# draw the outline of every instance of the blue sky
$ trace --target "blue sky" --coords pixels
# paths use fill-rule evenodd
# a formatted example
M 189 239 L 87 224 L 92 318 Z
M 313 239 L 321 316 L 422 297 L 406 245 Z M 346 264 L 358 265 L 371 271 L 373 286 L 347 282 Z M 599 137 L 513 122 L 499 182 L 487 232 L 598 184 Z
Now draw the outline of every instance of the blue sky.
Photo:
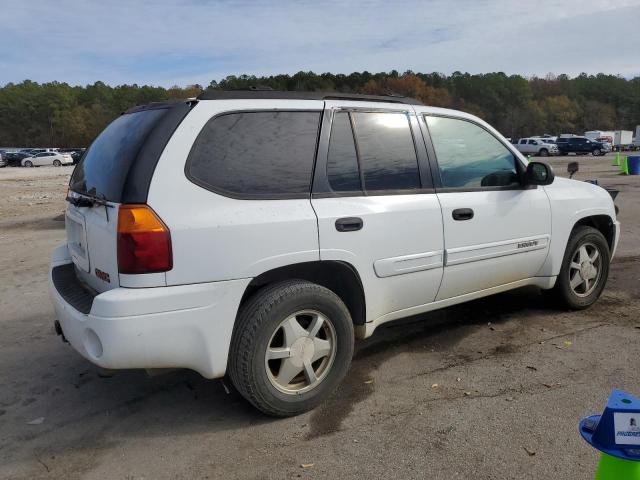
M 498 71 L 528 75 L 595 73 L 602 72 L 628 76 L 640 75 L 640 0 L 432 0 L 428 1 L 408 0 L 317 1 L 297 0 L 102 0 L 1 0 L 0 9 L 0 85 L 29 79 L 41 82 L 56 80 L 81 85 L 100 80 L 110 84 L 136 83 L 167 86 L 200 83 L 206 85 L 212 80 L 243 73 L 261 75 L 306 71 L 344 73 L 367 70 L 373 72 L 390 70 L 450 73 L 457 70 L 475 73 Z

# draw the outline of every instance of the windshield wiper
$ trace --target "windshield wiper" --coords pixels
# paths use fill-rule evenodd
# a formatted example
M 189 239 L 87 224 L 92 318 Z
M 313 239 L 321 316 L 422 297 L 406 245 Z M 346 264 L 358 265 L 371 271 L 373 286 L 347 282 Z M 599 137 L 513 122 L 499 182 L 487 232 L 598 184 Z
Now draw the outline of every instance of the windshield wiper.
M 75 196 L 67 195 L 66 200 L 67 201 L 76 207 L 85 207 L 92 208 L 97 205 L 100 206 L 104 206 L 107 222 L 109 222 L 109 218 L 108 209 L 114 206 L 109 204 L 106 198 L 100 198 L 92 196 L 82 196 L 82 194 L 77 194 L 77 192 L 73 192 L 79 196 Z
M 67 196 L 66 201 L 77 207 L 92 207 L 95 205 L 95 201 L 92 199 L 84 197 L 75 197 Z
M 106 198 L 100 198 L 92 196 L 85 196 L 79 193 L 78 196 L 74 196 L 68 195 L 65 200 L 77 207 L 92 207 L 96 205 L 103 206 L 108 208 L 112 208 L 112 205 L 109 205 Z

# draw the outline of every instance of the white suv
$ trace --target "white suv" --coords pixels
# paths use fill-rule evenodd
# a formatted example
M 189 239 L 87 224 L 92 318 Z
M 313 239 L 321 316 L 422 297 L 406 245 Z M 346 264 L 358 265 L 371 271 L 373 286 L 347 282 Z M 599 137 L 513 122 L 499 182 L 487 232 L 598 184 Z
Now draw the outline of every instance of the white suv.
M 571 308 L 584 308 L 595 302 L 604 288 L 619 232 L 612 198 L 604 189 L 588 183 L 557 178 L 546 164 L 528 161 L 492 127 L 474 116 L 462 112 L 428 107 L 404 98 L 311 93 L 209 91 L 192 101 L 139 107 L 122 114 L 97 137 L 71 177 L 66 216 L 67 243 L 53 252 L 49 285 L 57 316 L 56 329 L 78 352 L 95 364 L 111 369 L 184 367 L 213 379 L 229 374 L 239 392 L 264 413 L 286 417 L 312 408 L 328 396 L 346 374 L 353 354 L 354 337 L 367 338 L 383 323 L 527 285 L 551 289 Z

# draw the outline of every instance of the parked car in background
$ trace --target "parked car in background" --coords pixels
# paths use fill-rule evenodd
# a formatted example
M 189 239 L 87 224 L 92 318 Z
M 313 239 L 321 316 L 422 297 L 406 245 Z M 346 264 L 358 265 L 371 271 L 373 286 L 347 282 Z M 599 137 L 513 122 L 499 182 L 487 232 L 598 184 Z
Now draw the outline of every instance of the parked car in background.
M 28 149 L 23 149 L 19 151 L 21 152 L 28 153 L 32 156 L 39 153 L 48 152 L 55 152 L 58 150 L 54 148 L 30 148 Z
M 22 166 L 27 167 L 41 166 L 52 165 L 58 167 L 64 165 L 73 165 L 73 160 L 70 154 L 62 154 L 55 152 L 41 152 L 33 156 L 24 158 L 21 162 Z
M 543 138 L 521 138 L 515 145 L 520 152 L 527 155 L 538 156 L 558 155 L 558 149 L 555 144 L 545 143 Z
M 73 160 L 74 165 L 77 164 L 86 150 L 86 148 L 65 148 L 63 149 L 59 149 L 58 152 L 61 153 L 66 153 L 71 155 Z
M 5 154 L 1 153 L 0 154 L 0 168 L 5 167 L 8 165 L 8 161 L 5 156 Z
M 257 408 L 270 415 L 289 416 L 314 408 L 334 391 L 348 371 L 354 348 L 354 336 L 366 338 L 387 322 L 528 285 L 549 289 L 569 308 L 582 309 L 594 304 L 604 289 L 620 231 L 612 198 L 605 189 L 589 183 L 555 177 L 550 166 L 528 161 L 489 124 L 465 112 L 428 107 L 410 99 L 313 92 L 211 91 L 189 101 L 136 107 L 116 118 L 95 140 L 71 176 L 66 213 L 66 241 L 52 253 L 49 287 L 57 318 L 55 328 L 83 357 L 105 368 L 190 368 L 211 379 L 228 375 L 240 393 Z
M 23 159 L 31 156 L 30 154 L 25 152 L 20 151 L 18 152 L 8 152 L 3 155 L 7 162 L 8 166 L 21 166 L 21 162 Z
M 605 155 L 605 146 L 600 142 L 583 137 L 576 136 L 566 137 L 561 136 L 557 139 L 556 144 L 559 151 L 560 155 L 567 155 L 570 153 L 574 153 L 578 155 L 582 155 L 591 154 L 595 156 Z

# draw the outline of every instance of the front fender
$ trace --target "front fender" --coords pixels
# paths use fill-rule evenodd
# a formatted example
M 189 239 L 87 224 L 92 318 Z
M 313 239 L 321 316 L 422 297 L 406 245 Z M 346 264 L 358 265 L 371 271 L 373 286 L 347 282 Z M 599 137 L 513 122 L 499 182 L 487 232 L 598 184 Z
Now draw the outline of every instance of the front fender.
M 577 223 L 585 218 L 603 215 L 609 217 L 612 223 L 616 223 L 615 207 L 612 199 L 608 192 L 599 186 L 584 182 L 560 178 L 556 178 L 553 184 L 544 187 L 551 205 L 552 225 L 550 252 L 544 264 L 538 273 L 538 276 L 555 276 L 559 274 L 570 234 Z

